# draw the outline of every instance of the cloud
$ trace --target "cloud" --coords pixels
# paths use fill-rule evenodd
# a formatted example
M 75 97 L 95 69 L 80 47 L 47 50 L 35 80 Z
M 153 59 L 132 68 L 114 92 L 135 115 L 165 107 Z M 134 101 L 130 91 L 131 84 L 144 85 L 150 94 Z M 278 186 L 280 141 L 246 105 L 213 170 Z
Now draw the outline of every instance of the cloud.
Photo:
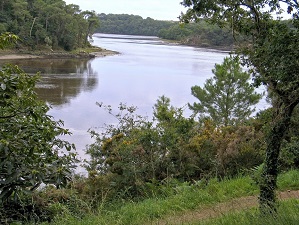
M 109 14 L 107 13 L 118 14 L 128 14 L 139 15 L 143 17 L 143 18 L 150 17 L 154 19 L 163 20 L 179 20 L 176 18 L 180 15 L 181 11 L 185 11 L 184 7 L 180 5 L 181 0 L 115 0 L 111 1 L 103 0 L 64 0 L 68 4 L 74 4 L 79 5 L 81 9 L 86 10 L 93 10 L 99 13 L 104 13 Z

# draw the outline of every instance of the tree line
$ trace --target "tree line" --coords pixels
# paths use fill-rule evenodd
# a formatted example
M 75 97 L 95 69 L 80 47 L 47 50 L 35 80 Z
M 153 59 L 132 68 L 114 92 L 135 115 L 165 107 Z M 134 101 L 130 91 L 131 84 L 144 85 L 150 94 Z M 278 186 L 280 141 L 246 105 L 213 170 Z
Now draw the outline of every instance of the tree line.
M 0 2 L 0 33 L 10 32 L 17 35 L 20 39 L 18 47 L 28 46 L 32 49 L 42 48 L 40 46 L 46 46 L 51 49 L 57 49 L 72 50 L 77 48 L 86 46 L 88 43 L 88 37 L 92 35 L 99 22 L 95 12 L 91 11 L 84 11 L 80 10 L 79 6 L 72 4 L 68 5 L 62 0 L 6 0 Z
M 104 201 L 119 199 L 140 199 L 163 190 L 163 186 L 174 186 L 179 182 L 191 183 L 199 180 L 203 184 L 216 176 L 219 179 L 236 176 L 241 173 L 261 172 L 255 179 L 260 188 L 260 205 L 263 213 L 269 213 L 275 216 L 277 209 L 275 193 L 278 173 L 284 170 L 299 167 L 298 157 L 299 153 L 298 125 L 299 83 L 298 79 L 299 7 L 297 1 L 288 1 L 286 10 L 294 18 L 287 23 L 271 17 L 273 11 L 280 13 L 285 5 L 280 3 L 285 1 L 273 1 L 245 2 L 236 0 L 227 2 L 221 0 L 193 1 L 186 1 L 182 3 L 190 9 L 180 19 L 187 23 L 191 21 L 200 22 L 203 17 L 222 27 L 229 26 L 237 41 L 239 36 L 248 36 L 247 43 L 241 42 L 235 53 L 236 57 L 227 57 L 221 65 L 215 65 L 214 76 L 201 87 L 196 85 L 190 88 L 192 95 L 197 98 L 196 102 L 187 104 L 194 113 L 191 117 L 184 117 L 184 109 L 171 106 L 169 97 L 161 96 L 155 105 L 152 121 L 137 114 L 136 107 L 120 104 L 117 113 L 109 105 L 97 104 L 118 120 L 117 124 L 107 125 L 103 131 L 90 130 L 90 135 L 96 139 L 87 149 L 91 159 L 84 163 L 89 173 L 87 178 L 78 178 L 77 187 L 71 173 L 76 161 L 72 144 L 59 139 L 60 135 L 69 134 L 68 130 L 62 128 L 62 121 L 54 121 L 46 114 L 50 107 L 38 99 L 34 88 L 39 76 L 29 76 L 16 66 L 4 66 L 0 72 L 0 132 L 1 171 L 0 188 L 0 220 L 6 222 L 10 219 L 19 220 L 30 219 L 30 213 L 39 214 L 38 221 L 44 220 L 45 213 L 37 210 L 49 211 L 28 195 L 42 184 L 51 184 L 58 188 L 67 185 L 83 199 L 99 208 Z M 255 117 L 251 117 L 252 107 L 262 97 L 253 90 L 261 85 L 266 86 L 271 107 L 258 113 Z M 0 38 L 0 49 L 19 39 L 15 35 L 4 33 Z M 247 72 L 242 71 L 241 64 L 249 67 Z M 33 18 L 29 32 L 37 20 Z M 29 5 L 35 1 L 26 1 Z M 3 0 L 1 7 L 6 6 Z M 65 201 L 62 195 L 61 202 Z
M 164 39 L 173 40 L 180 42 L 183 44 L 205 47 L 229 47 L 233 45 L 234 41 L 232 34 L 229 28 L 221 28 L 215 25 L 209 24 L 205 20 L 201 20 L 197 23 L 182 24 L 177 21 L 162 21 L 149 18 L 143 19 L 141 16 L 124 14 L 105 14 L 103 13 L 98 15 L 100 20 L 100 25 L 96 32 L 102 33 L 134 35 L 157 36 Z
M 221 28 L 212 24 L 207 23 L 205 20 L 199 20 L 198 23 L 193 23 L 183 24 L 177 23 L 169 28 L 160 30 L 158 35 L 160 38 L 178 41 L 183 44 L 201 47 L 227 48 L 231 48 L 233 46 L 234 42 L 233 36 L 229 28 L 225 27 Z
M 136 15 L 120 14 L 106 14 L 102 13 L 98 15 L 100 21 L 100 25 L 96 32 L 103 33 L 133 35 L 157 36 L 161 29 L 166 29 L 172 26 L 176 22 L 167 21 L 163 21 L 155 20 L 149 17 L 144 19 L 140 16 Z

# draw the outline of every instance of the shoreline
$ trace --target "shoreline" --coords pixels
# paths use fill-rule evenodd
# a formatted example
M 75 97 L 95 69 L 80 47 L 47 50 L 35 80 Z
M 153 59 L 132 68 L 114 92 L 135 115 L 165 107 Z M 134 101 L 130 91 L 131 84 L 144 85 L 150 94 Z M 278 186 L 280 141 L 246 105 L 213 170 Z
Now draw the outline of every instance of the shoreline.
M 103 57 L 116 55 L 121 54 L 118 52 L 105 49 L 101 49 L 100 52 L 98 48 L 94 50 L 96 51 L 87 53 L 89 52 L 82 51 L 77 53 L 63 52 L 34 52 L 30 53 L 30 52 L 26 53 L 18 51 L 0 51 L 0 60 L 4 60 L 23 59 L 42 59 L 63 58 L 67 59 L 76 58 L 90 58 L 90 59 L 98 57 Z

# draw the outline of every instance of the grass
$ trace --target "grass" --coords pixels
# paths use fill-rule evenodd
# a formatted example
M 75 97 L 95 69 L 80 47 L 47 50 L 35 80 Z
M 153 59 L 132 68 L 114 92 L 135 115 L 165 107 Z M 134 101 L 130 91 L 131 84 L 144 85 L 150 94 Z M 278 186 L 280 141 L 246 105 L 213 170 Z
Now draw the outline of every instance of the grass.
M 103 208 L 96 213 L 87 215 L 83 219 L 73 218 L 70 214 L 66 213 L 58 217 L 51 224 L 79 225 L 108 224 L 157 224 L 163 222 L 163 218 L 171 217 L 177 215 L 182 215 L 187 212 L 204 209 L 215 206 L 217 203 L 226 202 L 230 200 L 244 196 L 258 195 L 258 187 L 249 176 L 245 176 L 229 180 L 217 181 L 215 178 L 206 185 L 200 182 L 193 185 L 182 184 L 175 188 L 175 193 L 167 197 L 161 197 L 151 198 L 138 202 L 127 202 L 115 204 L 110 210 Z M 265 224 L 267 223 L 256 223 L 256 221 L 262 221 L 258 214 L 257 210 L 253 209 L 233 214 L 229 214 L 217 219 L 201 223 L 193 223 L 196 224 Z M 278 190 L 299 189 L 299 171 L 293 170 L 279 176 L 278 181 Z M 292 216 L 293 212 L 298 211 L 299 201 L 289 201 L 281 204 L 280 211 L 281 219 L 290 222 L 289 224 L 295 224 L 291 221 L 299 221 L 299 216 Z M 266 222 L 271 221 L 267 217 Z M 281 218 L 285 216 L 286 218 Z
M 209 220 L 200 222 L 189 223 L 195 225 L 297 225 L 299 222 L 299 216 L 298 212 L 299 208 L 299 200 L 293 199 L 288 201 L 280 202 L 278 210 L 278 214 L 275 216 L 271 215 L 267 216 L 260 214 L 257 208 L 254 208 L 249 210 L 245 210 L 240 212 L 230 213 L 227 214 L 214 219 Z

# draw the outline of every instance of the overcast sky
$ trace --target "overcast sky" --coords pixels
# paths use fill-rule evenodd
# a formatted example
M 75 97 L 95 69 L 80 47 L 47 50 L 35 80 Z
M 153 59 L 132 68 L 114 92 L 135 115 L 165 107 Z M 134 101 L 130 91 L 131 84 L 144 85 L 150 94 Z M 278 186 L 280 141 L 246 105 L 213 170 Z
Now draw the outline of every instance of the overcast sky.
M 178 20 L 178 16 L 180 15 L 182 11 L 184 12 L 187 10 L 179 3 L 183 0 L 63 0 L 68 4 L 74 4 L 79 5 L 81 10 L 93 10 L 98 13 L 102 13 L 109 14 L 109 13 L 116 14 L 128 14 L 139 15 L 144 18 L 150 17 L 157 20 Z

